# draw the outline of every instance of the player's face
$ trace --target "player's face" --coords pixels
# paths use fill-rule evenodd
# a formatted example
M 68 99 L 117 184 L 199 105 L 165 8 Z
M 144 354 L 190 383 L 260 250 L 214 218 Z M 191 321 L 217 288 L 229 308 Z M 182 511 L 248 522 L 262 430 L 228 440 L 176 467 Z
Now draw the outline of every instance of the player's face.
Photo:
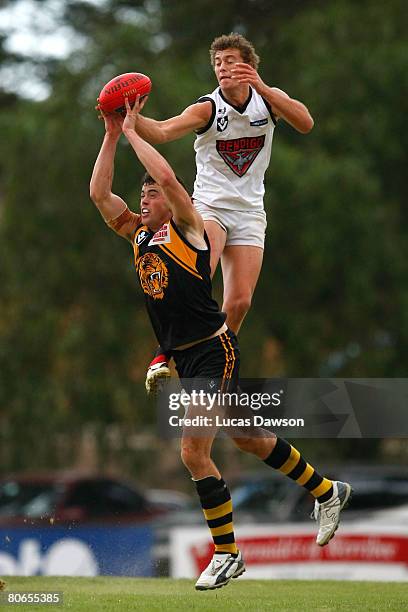
M 160 228 L 162 224 L 166 222 L 171 217 L 171 212 L 161 189 L 158 184 L 152 183 L 154 184 L 144 184 L 142 188 L 140 206 L 142 223 L 146 225 L 152 230 L 156 230 Z
M 237 62 L 244 62 L 241 53 L 238 49 L 231 48 L 220 51 L 217 51 L 214 58 L 214 68 L 217 79 L 220 86 L 224 91 L 233 88 L 237 88 L 238 82 L 231 78 L 231 70 Z

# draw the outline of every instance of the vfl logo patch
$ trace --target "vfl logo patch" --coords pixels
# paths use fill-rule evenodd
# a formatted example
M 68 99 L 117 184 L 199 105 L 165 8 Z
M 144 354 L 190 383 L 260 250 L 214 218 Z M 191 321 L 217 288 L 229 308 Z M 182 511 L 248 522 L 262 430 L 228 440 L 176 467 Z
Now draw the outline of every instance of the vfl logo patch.
M 252 126 L 257 127 L 265 125 L 268 123 L 268 118 L 262 118 L 264 119 L 260 119 L 250 122 L 250 126 Z
M 167 223 L 166 223 L 155 233 L 148 244 L 148 246 L 153 246 L 157 244 L 171 243 L 170 236 L 169 224 Z
M 149 233 L 144 230 L 143 230 L 137 235 L 136 240 L 136 244 L 139 245 L 141 244 L 148 235 L 148 234 Z
M 223 115 L 225 116 L 218 117 L 217 120 L 217 131 L 222 132 L 227 128 L 228 124 L 228 115 Z
M 216 140 L 216 147 L 217 151 L 224 161 L 237 176 L 242 177 L 250 167 L 264 146 L 265 138 L 265 134 L 257 137 L 247 137 L 228 140 Z
M 139 259 L 138 266 L 138 270 L 141 286 L 143 291 L 155 300 L 164 298 L 164 290 L 168 285 L 168 271 L 166 266 L 159 256 L 153 253 L 147 253 Z

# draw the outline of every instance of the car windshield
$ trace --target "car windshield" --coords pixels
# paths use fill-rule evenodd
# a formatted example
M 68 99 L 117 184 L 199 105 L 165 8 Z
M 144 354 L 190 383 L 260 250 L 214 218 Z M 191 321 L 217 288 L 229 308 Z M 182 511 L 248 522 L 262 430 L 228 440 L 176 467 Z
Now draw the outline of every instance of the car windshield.
M 54 484 L 42 483 L 24 483 L 11 480 L 0 484 L 0 517 L 7 517 L 20 516 L 32 518 L 37 518 L 45 516 L 52 515 L 54 512 L 58 491 Z

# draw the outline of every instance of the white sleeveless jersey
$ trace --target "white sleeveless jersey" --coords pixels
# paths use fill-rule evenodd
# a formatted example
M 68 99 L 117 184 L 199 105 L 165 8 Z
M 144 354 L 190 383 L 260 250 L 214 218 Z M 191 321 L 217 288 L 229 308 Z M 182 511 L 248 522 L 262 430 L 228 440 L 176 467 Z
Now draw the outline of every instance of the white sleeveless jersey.
M 227 102 L 219 87 L 214 92 L 200 98 L 197 102 L 212 101 L 212 113 L 209 123 L 202 129 L 197 131 L 195 143 L 197 173 L 194 188 L 193 198 L 210 206 L 232 210 L 263 210 L 264 182 L 264 175 L 270 161 L 272 139 L 275 126 L 275 118 L 269 105 L 252 87 L 247 102 L 239 109 Z

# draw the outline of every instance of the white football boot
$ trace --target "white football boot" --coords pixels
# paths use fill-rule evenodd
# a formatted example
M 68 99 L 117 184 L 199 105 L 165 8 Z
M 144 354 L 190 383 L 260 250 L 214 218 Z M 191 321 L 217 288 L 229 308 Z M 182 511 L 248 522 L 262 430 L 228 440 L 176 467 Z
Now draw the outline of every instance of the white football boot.
M 334 535 L 338 527 L 340 519 L 340 513 L 346 505 L 352 493 L 352 489 L 349 484 L 338 481 L 333 481 L 333 495 L 327 502 L 319 503 L 316 499 L 313 513 L 312 511 L 311 518 L 316 520 L 319 528 L 316 540 L 316 543 L 320 546 L 326 545 Z
M 238 550 L 238 555 L 235 557 L 230 554 L 220 554 L 215 553 L 211 561 L 207 567 L 202 573 L 198 579 L 195 586 L 196 590 L 209 590 L 219 588 L 227 584 L 233 578 L 237 578 L 245 572 L 245 567 L 241 552 Z

